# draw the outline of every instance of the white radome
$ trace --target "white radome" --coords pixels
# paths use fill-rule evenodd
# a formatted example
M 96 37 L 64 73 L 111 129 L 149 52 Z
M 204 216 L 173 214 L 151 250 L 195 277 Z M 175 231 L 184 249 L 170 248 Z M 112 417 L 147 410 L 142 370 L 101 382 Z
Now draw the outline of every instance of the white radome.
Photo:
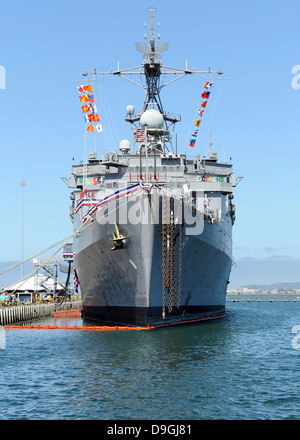
M 162 128 L 164 120 L 163 117 L 160 112 L 154 109 L 149 109 L 144 112 L 141 116 L 140 121 L 140 125 L 143 127 L 147 126 L 147 128 L 158 128 L 158 129 Z
M 128 105 L 126 108 L 126 113 L 128 114 L 132 114 L 130 115 L 134 114 L 135 109 L 133 105 Z
M 131 147 L 130 141 L 125 139 L 121 141 L 119 147 L 120 151 L 125 152 L 126 152 L 130 151 Z

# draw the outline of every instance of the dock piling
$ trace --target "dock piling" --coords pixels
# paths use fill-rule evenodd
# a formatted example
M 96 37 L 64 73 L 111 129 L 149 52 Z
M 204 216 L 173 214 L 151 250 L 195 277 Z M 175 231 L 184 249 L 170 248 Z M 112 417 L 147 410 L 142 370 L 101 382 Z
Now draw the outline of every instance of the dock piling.
M 77 308 L 82 307 L 82 301 L 68 301 L 58 306 L 56 303 L 42 304 L 36 304 L 13 306 L 6 306 L 0 307 L 0 326 L 10 325 L 23 322 L 30 321 L 38 319 L 45 317 L 50 316 L 56 311 L 61 310 L 69 310 L 73 308 Z

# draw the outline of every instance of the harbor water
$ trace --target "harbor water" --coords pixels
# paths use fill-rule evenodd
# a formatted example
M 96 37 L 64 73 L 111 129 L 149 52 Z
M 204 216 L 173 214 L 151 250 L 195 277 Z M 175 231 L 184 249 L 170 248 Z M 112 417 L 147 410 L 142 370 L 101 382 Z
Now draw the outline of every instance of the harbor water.
M 112 331 L 100 332 L 84 330 L 67 330 L 13 329 L 1 331 L 2 345 L 0 352 L 0 420 L 209 420 L 267 420 L 300 419 L 300 310 L 300 300 L 292 295 L 288 297 L 269 296 L 262 301 L 252 295 L 249 302 L 245 295 L 227 297 L 227 316 L 222 319 L 191 326 L 178 326 L 147 331 Z M 83 326 L 82 319 L 65 319 L 43 318 L 37 324 Z

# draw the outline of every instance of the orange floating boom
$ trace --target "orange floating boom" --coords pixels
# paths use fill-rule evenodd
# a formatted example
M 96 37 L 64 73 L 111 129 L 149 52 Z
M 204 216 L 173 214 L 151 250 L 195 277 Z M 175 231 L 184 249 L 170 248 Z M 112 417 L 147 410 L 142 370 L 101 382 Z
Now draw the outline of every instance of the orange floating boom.
M 47 329 L 45 330 L 54 329 L 77 330 L 100 331 L 133 330 L 131 331 L 149 330 L 167 327 L 169 326 L 173 326 L 191 324 L 214 319 L 220 319 L 225 317 L 226 313 L 217 317 L 207 317 L 198 319 L 182 321 L 156 325 L 156 326 L 141 327 L 137 326 L 56 326 L 46 325 L 42 326 L 38 325 L 23 325 L 25 326 L 17 325 L 4 325 L 5 329 Z
M 106 331 L 127 330 L 137 330 L 135 331 L 144 330 L 149 330 L 154 328 L 156 327 L 133 327 L 123 326 L 125 327 L 117 326 L 55 326 L 47 325 L 43 326 L 37 325 L 26 325 L 22 326 L 16 325 L 5 325 L 5 329 L 48 329 L 46 330 L 53 329 L 76 330 L 102 331 Z
M 56 317 L 63 317 L 76 316 L 80 317 L 82 309 L 83 308 L 74 308 L 67 310 L 55 311 L 53 312 L 53 316 Z

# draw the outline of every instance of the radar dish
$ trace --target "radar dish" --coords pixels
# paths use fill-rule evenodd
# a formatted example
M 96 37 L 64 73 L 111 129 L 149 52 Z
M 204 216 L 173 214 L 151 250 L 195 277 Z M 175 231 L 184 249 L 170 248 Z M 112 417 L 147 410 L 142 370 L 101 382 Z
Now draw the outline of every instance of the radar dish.
M 138 42 L 136 42 L 135 45 L 137 50 L 142 53 L 145 54 L 149 54 L 154 53 L 152 52 L 150 43 Z M 159 42 L 155 44 L 155 53 L 158 54 L 159 54 L 167 50 L 168 48 L 169 43 L 167 42 Z

